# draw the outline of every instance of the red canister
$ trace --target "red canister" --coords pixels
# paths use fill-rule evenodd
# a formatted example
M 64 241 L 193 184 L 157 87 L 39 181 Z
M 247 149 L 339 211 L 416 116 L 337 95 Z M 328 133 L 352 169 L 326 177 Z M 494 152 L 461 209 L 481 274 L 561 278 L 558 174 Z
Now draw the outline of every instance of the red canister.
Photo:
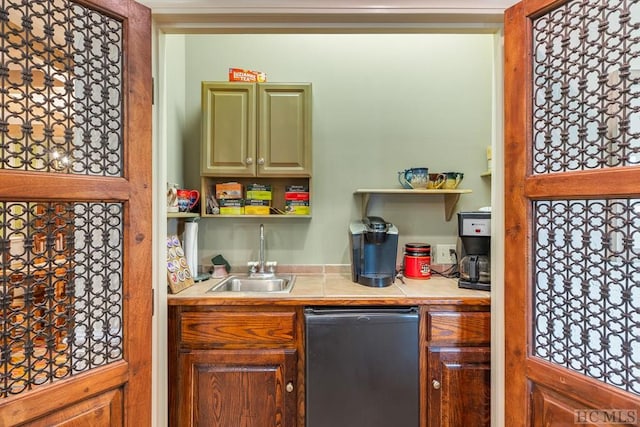
M 431 245 L 424 243 L 408 243 L 405 245 L 404 266 L 404 276 L 408 278 L 417 279 L 429 279 L 431 275 L 430 265 L 431 261 Z

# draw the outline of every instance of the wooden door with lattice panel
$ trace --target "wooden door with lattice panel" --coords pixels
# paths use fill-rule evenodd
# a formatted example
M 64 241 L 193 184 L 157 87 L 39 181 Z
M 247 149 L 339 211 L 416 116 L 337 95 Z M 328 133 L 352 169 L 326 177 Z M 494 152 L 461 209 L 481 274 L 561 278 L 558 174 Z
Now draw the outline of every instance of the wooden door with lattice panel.
M 640 0 L 523 0 L 505 13 L 505 238 L 506 426 L 640 425 Z
M 151 73 L 150 10 L 130 0 L 6 0 L 0 3 L 0 271 L 0 425 L 151 425 L 151 231 Z

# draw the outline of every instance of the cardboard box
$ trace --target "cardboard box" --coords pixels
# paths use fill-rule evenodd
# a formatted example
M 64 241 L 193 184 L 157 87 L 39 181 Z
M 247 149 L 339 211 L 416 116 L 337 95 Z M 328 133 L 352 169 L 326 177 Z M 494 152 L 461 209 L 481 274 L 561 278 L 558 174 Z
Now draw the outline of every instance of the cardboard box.
M 248 190 L 246 193 L 246 199 L 262 200 L 266 200 L 268 201 L 272 200 L 272 192 L 270 191 L 258 190 Z
M 248 191 L 272 191 L 272 187 L 271 184 L 260 184 L 255 183 L 251 184 L 247 184 L 246 189 Z
M 285 187 L 285 192 L 309 192 L 309 187 L 304 185 L 291 185 Z
M 215 188 L 216 194 L 216 199 L 243 199 L 243 191 L 242 184 L 235 182 L 229 182 L 225 183 L 216 184 Z
M 245 202 L 245 206 L 271 206 L 271 201 L 269 200 L 255 199 L 246 199 Z
M 258 71 L 236 68 L 229 68 L 228 77 L 230 82 L 255 82 L 259 83 L 266 82 L 267 78 L 266 73 Z
M 310 207 L 308 201 L 296 200 L 285 200 L 285 213 L 292 215 L 310 215 Z
M 220 207 L 220 215 L 244 215 L 245 213 L 245 208 L 243 207 Z
M 219 199 L 220 209 L 220 215 L 243 215 L 245 212 L 245 203 L 243 199 Z
M 307 192 L 286 192 L 285 195 L 285 200 L 309 200 L 309 193 Z
M 245 209 L 244 214 L 247 215 L 269 215 L 270 213 L 270 207 L 268 206 L 262 206 L 248 205 L 243 209 Z

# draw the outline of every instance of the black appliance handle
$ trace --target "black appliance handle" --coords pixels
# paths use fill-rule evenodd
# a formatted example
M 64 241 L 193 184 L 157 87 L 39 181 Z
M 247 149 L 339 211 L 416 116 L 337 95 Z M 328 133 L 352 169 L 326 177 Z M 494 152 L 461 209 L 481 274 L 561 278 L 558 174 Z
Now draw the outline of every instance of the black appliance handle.
M 352 314 L 412 314 L 418 312 L 418 308 L 413 306 L 409 307 L 372 307 L 368 306 L 358 307 L 338 307 L 328 306 L 326 307 L 307 307 L 303 310 L 305 314 L 318 315 Z
M 469 271 L 470 281 L 473 282 L 478 282 L 480 278 L 479 263 L 478 256 L 476 255 L 473 255 L 469 256 Z

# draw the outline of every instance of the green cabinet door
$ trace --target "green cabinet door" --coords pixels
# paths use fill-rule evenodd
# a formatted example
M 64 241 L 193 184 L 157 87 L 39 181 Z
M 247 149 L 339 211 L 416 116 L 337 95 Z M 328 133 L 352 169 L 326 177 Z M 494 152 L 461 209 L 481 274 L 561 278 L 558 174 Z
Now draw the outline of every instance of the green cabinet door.
M 258 85 L 258 108 L 257 112 L 258 126 L 257 176 L 288 176 L 307 177 L 311 176 L 311 83 L 290 84 L 267 83 Z
M 202 82 L 202 131 L 201 154 L 201 174 L 213 176 L 255 176 L 256 136 L 256 84 L 246 83 Z
M 250 83 L 202 82 L 202 131 L 201 154 L 201 176 L 248 177 L 311 177 L 311 84 Z

